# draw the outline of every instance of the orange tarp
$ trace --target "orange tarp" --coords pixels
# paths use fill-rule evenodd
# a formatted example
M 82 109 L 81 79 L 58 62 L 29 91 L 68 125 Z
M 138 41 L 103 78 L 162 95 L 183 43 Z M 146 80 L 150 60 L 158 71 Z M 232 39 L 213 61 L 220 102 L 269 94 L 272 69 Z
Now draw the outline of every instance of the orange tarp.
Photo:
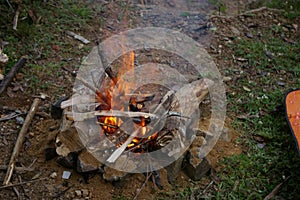
M 290 92 L 287 94 L 285 99 L 286 109 L 287 118 L 289 123 L 289 125 L 294 136 L 297 144 L 297 147 L 300 154 L 300 88 L 299 90 L 295 90 Z

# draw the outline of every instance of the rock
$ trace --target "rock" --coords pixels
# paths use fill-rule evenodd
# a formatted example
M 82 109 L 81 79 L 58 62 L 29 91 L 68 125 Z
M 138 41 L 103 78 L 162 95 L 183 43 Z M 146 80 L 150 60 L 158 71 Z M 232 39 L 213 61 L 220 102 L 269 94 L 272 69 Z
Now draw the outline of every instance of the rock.
M 75 190 L 74 192 L 77 197 L 81 197 L 82 195 L 82 191 L 80 190 Z
M 193 180 L 197 181 L 198 180 L 199 180 L 206 174 L 210 171 L 211 167 L 210 161 L 206 158 L 200 159 L 196 157 L 194 156 L 196 155 L 190 155 L 190 157 L 187 162 L 186 166 L 184 170 L 187 175 L 188 176 Z
M 88 197 L 89 195 L 89 190 L 87 189 L 83 189 L 81 190 L 82 192 L 82 196 L 84 197 Z
M 196 180 L 200 180 L 211 168 L 211 166 L 209 160 L 205 158 L 198 158 L 199 150 L 199 149 L 205 142 L 205 138 L 202 136 L 197 136 L 194 140 L 187 153 L 186 158 L 186 162 L 185 166 L 184 171 L 191 179 Z
M 52 103 L 51 110 L 51 117 L 54 119 L 61 119 L 62 117 L 63 109 L 61 109 L 61 103 L 69 98 L 65 96 L 63 97 L 62 97 L 59 99 L 53 104 Z
M 221 134 L 220 137 L 221 140 L 227 141 L 225 142 L 230 142 L 232 139 L 232 135 L 229 128 L 225 127 L 224 126 Z
M 107 166 L 105 166 L 104 169 L 103 178 L 108 181 L 115 182 L 115 181 L 119 181 L 128 174 L 128 173 L 116 170 Z
M 70 169 L 75 167 L 77 162 L 78 155 L 79 154 L 75 152 L 71 152 L 66 156 L 59 156 L 56 160 L 57 163 L 62 166 L 67 168 L 71 168 Z
M 240 31 L 236 28 L 233 26 L 231 26 L 230 29 L 233 34 L 235 37 L 240 36 Z
M 55 172 L 53 172 L 50 176 L 50 178 L 55 179 L 57 177 L 57 173 Z
M 246 37 L 250 38 L 251 40 L 253 37 L 254 36 L 250 33 L 246 33 Z
M 274 57 L 273 53 L 267 50 L 266 52 L 266 56 L 270 59 L 273 59 Z
M 284 85 L 285 87 L 285 82 L 281 81 L 277 81 L 277 83 L 278 85 L 283 87 Z
M 223 82 L 228 82 L 232 80 L 232 78 L 230 77 L 223 77 Z
M 77 153 L 81 151 L 84 147 L 81 141 L 77 131 L 75 127 L 71 127 L 65 131 L 60 132 L 57 136 L 56 141 L 56 151 L 58 155 L 66 157 L 67 156 L 71 153 Z
M 20 117 L 16 117 L 16 120 L 17 124 L 22 125 L 24 124 L 24 118 L 19 116 Z
M 102 164 L 93 156 L 86 150 L 83 150 L 79 155 L 77 161 L 77 170 L 78 172 L 82 172 L 84 173 L 86 172 L 99 171 L 97 170 L 101 169 Z
M 180 171 L 181 171 L 183 163 L 183 161 L 186 155 L 186 153 L 185 153 L 181 156 L 175 161 L 166 167 L 167 174 L 167 178 L 169 183 L 173 182 L 178 176 Z

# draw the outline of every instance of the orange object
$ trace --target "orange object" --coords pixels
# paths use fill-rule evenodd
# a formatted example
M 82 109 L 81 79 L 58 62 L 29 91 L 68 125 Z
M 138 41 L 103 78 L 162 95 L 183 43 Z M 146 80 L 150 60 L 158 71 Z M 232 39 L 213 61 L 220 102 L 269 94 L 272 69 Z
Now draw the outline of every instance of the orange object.
M 291 91 L 286 94 L 285 99 L 286 114 L 289 125 L 294 137 L 295 138 L 299 154 L 300 154 L 300 89 L 292 91 Z

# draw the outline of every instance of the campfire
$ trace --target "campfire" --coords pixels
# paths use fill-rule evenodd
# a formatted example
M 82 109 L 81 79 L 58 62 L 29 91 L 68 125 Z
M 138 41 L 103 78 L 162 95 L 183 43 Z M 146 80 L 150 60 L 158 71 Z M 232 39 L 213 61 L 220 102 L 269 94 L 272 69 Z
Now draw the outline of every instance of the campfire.
M 208 89 L 215 84 L 212 80 L 198 76 L 187 79 L 175 69 L 165 64 L 157 63 L 147 63 L 135 67 L 135 50 L 120 51 L 122 56 L 113 62 L 107 61 L 120 54 L 112 52 L 103 52 L 104 47 L 108 46 L 114 49 L 118 49 L 113 42 L 99 48 L 100 45 L 94 48 L 83 64 L 84 68 L 77 76 L 74 88 L 75 93 L 71 98 L 62 102 L 60 106 L 63 110 L 62 124 L 59 132 L 55 137 L 55 147 L 51 146 L 58 155 L 57 162 L 65 167 L 75 167 L 77 171 L 83 173 L 100 172 L 105 180 L 112 181 L 119 180 L 131 173 L 156 172 L 160 169 L 166 169 L 169 182 L 174 180 L 182 169 L 194 180 L 199 180 L 210 168 L 210 162 L 204 157 L 199 157 L 199 149 L 209 143 L 209 139 L 214 138 L 210 131 L 218 131 L 220 126 L 211 121 L 212 126 L 204 130 L 198 129 L 199 113 L 195 112 L 199 107 L 199 103 L 208 97 Z

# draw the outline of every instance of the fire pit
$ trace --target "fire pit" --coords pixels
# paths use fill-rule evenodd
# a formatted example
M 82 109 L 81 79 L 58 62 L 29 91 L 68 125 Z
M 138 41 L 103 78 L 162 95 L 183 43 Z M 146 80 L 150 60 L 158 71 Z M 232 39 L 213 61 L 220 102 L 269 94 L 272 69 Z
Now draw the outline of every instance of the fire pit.
M 150 48 L 157 49 L 163 46 L 161 42 L 166 45 L 165 40 L 161 40 L 156 37 L 151 43 L 151 38 L 157 30 L 153 28 L 136 32 L 127 32 L 126 35 L 135 39 L 121 44 L 114 38 L 95 47 L 83 63 L 74 86 L 75 93 L 70 99 L 62 102 L 61 106 L 64 110 L 61 129 L 55 139 L 56 151 L 59 156 L 57 162 L 66 167 L 74 167 L 80 172 L 101 172 L 104 179 L 111 181 L 119 180 L 129 173 L 136 173 L 155 172 L 162 168 L 167 169 L 169 182 L 173 180 L 184 165 L 189 176 L 197 181 L 211 168 L 209 162 L 205 157 L 210 148 L 214 145 L 223 128 L 224 110 L 223 88 L 218 81 L 218 74 L 216 73 L 210 77 L 198 76 L 188 79 L 174 68 L 164 64 L 156 63 L 151 63 L 135 66 L 134 61 L 135 57 L 134 53 L 138 49 L 141 42 L 140 37 L 147 37 L 147 41 L 154 45 Z M 210 93 L 209 101 L 212 108 L 211 113 L 210 124 L 207 130 L 199 130 L 199 119 L 200 115 L 199 104 L 208 97 Z M 176 38 L 176 44 L 181 43 L 178 38 L 183 36 L 178 33 L 167 31 L 164 36 L 169 35 Z M 192 61 L 208 61 L 208 55 L 202 51 L 203 56 Z M 208 66 L 214 63 L 206 62 L 202 70 L 209 73 Z M 112 60 L 121 56 L 120 62 L 113 63 Z M 168 44 L 163 50 L 171 50 Z M 217 92 L 219 99 L 213 97 Z M 116 52 L 110 49 L 122 49 Z M 133 43 L 136 49 L 130 48 Z

